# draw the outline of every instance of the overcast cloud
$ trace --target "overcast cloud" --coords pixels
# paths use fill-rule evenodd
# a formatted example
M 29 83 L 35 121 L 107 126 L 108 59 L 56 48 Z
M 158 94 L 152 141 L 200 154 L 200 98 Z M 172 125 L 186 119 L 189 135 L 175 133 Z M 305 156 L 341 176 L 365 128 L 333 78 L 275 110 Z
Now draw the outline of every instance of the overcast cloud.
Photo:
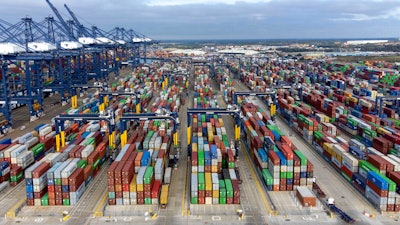
M 400 37 L 400 0 L 395 0 L 50 0 L 66 20 L 71 18 L 64 7 L 64 2 L 72 9 L 82 23 L 87 26 L 96 25 L 106 31 L 110 30 L 117 26 L 129 29 L 131 28 L 154 39 L 162 40 L 171 39 L 262 39 L 285 38 L 375 38 Z M 54 15 L 45 0 L 10 0 L 2 2 L 0 9 L 0 18 L 15 25 L 22 17 L 29 16 L 36 21 L 41 21 L 47 16 Z

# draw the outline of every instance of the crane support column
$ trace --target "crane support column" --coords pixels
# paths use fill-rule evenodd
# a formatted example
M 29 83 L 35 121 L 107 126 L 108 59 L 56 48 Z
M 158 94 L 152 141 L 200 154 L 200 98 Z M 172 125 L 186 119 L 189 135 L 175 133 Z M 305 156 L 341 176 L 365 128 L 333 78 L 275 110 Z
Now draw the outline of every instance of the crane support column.
M 114 131 L 110 133 L 109 136 L 109 147 L 115 148 L 115 142 L 114 144 L 115 140 L 115 131 Z

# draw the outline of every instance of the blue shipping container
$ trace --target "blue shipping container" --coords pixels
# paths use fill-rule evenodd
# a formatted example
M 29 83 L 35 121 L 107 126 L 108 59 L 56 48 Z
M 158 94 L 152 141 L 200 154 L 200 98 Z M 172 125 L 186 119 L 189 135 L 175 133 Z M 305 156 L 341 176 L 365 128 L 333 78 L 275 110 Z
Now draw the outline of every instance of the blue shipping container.
M 276 153 L 278 156 L 280 160 L 280 165 L 287 165 L 287 161 L 285 157 L 282 152 L 276 152 Z
M 379 188 L 382 190 L 388 190 L 388 182 L 381 177 L 382 176 L 377 173 L 372 171 L 369 171 L 367 175 L 367 179 L 377 186 Z
M 364 191 L 366 187 L 366 178 L 362 176 L 362 175 L 358 173 L 354 173 L 352 177 L 353 182 L 360 186 L 360 188 L 361 186 Z
M 25 181 L 26 185 L 33 185 L 33 181 L 32 178 L 25 178 Z
M 69 186 L 67 185 L 62 185 L 62 192 L 69 192 Z
M 33 193 L 34 191 L 33 186 L 31 185 L 26 185 L 26 192 L 29 193 Z
M 264 162 L 268 162 L 268 158 L 267 154 L 264 149 L 260 149 L 262 148 L 258 149 L 258 155 L 259 155 L 261 160 Z
M 34 199 L 34 193 L 32 192 L 26 192 L 26 195 L 27 199 Z
M 354 146 L 350 146 L 349 148 L 349 152 L 358 159 L 363 160 L 367 157 L 366 156 L 365 153 L 356 147 Z
M 149 165 L 150 153 L 149 151 L 144 151 L 143 154 L 141 161 L 141 166 L 147 166 Z
M 274 136 L 276 141 L 280 141 L 280 136 L 278 132 L 274 130 L 272 130 L 272 132 Z

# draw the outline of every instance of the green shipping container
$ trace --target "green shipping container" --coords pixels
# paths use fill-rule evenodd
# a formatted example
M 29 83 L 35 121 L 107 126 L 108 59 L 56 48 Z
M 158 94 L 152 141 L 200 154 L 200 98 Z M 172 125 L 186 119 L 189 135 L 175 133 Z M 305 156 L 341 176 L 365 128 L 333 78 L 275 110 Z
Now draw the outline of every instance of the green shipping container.
M 300 164 L 303 165 L 307 165 L 307 158 L 303 155 L 301 151 L 297 150 L 294 151 L 294 152 L 298 157 L 300 160 Z
M 226 188 L 225 181 L 223 180 L 219 180 L 219 189 L 225 189 Z
M 232 183 L 230 179 L 225 179 L 227 197 L 233 197 L 233 190 Z
M 233 162 L 228 162 L 228 168 L 230 169 L 234 169 L 235 167 L 235 163 Z
M 70 204 L 70 199 L 68 199 L 64 198 L 63 201 L 63 205 L 65 206 L 69 206 Z
M 393 148 L 389 150 L 389 154 L 398 155 L 398 150 L 397 149 L 393 149 Z
M 92 166 L 93 171 L 100 163 L 100 159 L 97 159 L 93 165 Z
M 204 173 L 198 173 L 198 190 L 202 191 L 205 190 L 205 177 Z
M 219 200 L 219 204 L 226 204 L 226 198 L 224 197 L 220 197 Z
M 48 206 L 49 204 L 48 193 L 46 193 L 41 199 L 41 205 L 44 206 Z
M 54 184 L 57 185 L 62 185 L 62 181 L 61 178 L 54 178 Z
M 198 204 L 198 198 L 196 197 L 192 197 L 191 200 L 191 204 Z
M 377 132 L 367 128 L 364 128 L 363 131 L 364 134 L 374 138 L 375 137 L 377 137 Z
M 144 201 L 145 205 L 151 205 L 152 203 L 152 199 L 150 198 L 145 198 Z
M 147 167 L 144 175 L 143 182 L 145 184 L 151 184 L 151 182 L 154 172 L 154 168 L 150 166 L 148 167 Z
M 45 150 L 44 145 L 43 143 L 40 143 L 36 145 L 30 150 L 33 152 L 34 156 L 38 156 L 37 155 Z
M 286 173 L 287 172 L 280 172 L 280 178 L 282 179 L 286 179 L 287 178 Z
M 203 166 L 205 165 L 204 152 L 204 151 L 199 150 L 198 153 L 198 164 L 199 166 Z
M 17 182 L 21 181 L 24 177 L 24 173 L 23 171 L 18 174 L 16 175 L 18 176 L 11 176 L 10 179 L 11 182 Z
M 273 179 L 268 169 L 263 169 L 262 172 L 262 176 L 264 180 L 267 185 L 273 185 Z
M 108 192 L 108 198 L 112 199 L 115 198 L 116 194 L 115 196 L 115 192 Z
M 368 162 L 364 160 L 360 160 L 359 163 L 359 167 L 367 172 L 369 171 L 373 171 L 377 173 L 380 173 L 378 169 L 374 166 Z
M 353 119 L 348 117 L 347 119 L 347 123 L 353 126 L 357 126 L 358 124 L 358 122 L 357 121 Z
M 85 168 L 87 164 L 87 161 L 83 159 L 82 159 L 78 161 L 77 166 L 79 168 Z
M 89 138 L 87 138 L 84 143 L 83 145 L 86 146 L 90 145 L 94 145 L 96 140 L 94 139 L 96 138 L 91 137 Z
M 377 174 L 382 177 L 384 180 L 388 182 L 388 191 L 391 192 L 396 192 L 396 183 L 394 182 L 390 179 L 384 175 L 380 173 Z
M 294 175 L 294 173 L 292 172 L 286 172 L 286 178 L 289 179 L 293 179 Z

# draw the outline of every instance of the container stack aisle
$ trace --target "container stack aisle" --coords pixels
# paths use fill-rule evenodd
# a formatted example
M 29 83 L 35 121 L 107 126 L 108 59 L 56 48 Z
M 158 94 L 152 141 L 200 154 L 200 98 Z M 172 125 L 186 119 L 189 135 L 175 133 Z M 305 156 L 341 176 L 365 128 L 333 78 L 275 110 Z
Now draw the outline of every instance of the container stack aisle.
M 190 186 L 191 204 L 204 204 L 208 205 L 215 204 L 240 204 L 240 195 L 239 184 L 235 170 L 235 149 L 231 148 L 222 118 L 217 115 L 205 114 L 197 114 L 190 118 L 192 125 L 191 150 L 191 173 Z M 213 101 L 214 97 L 207 71 L 204 69 L 195 71 L 195 83 L 194 108 L 216 108 L 216 100 Z
M 170 184 L 172 171 L 169 166 L 170 156 L 170 151 L 174 148 L 173 137 L 174 128 L 173 121 L 165 120 L 141 120 L 136 128 L 133 123 L 129 128 L 127 143 L 122 148 L 115 160 L 108 169 L 108 205 L 158 205 L 162 184 Z M 164 80 L 157 88 L 161 88 L 160 97 L 156 97 L 155 102 L 149 107 L 151 112 L 155 112 L 166 109 L 178 113 L 182 102 L 186 96 L 182 96 L 178 93 L 186 88 L 186 80 L 175 78 L 176 82 L 169 84 L 168 80 Z M 139 72 L 140 79 L 148 79 L 140 76 L 141 72 Z

